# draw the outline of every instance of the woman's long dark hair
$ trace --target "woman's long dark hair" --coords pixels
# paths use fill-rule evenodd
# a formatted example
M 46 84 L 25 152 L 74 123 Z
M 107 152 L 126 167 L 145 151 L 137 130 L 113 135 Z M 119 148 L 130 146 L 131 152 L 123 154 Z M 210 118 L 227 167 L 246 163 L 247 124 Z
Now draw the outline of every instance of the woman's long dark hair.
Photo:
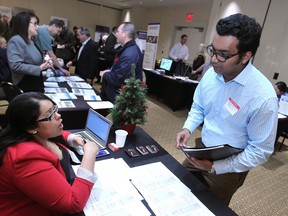
M 30 42 L 28 36 L 28 30 L 30 23 L 31 18 L 36 18 L 37 22 L 38 23 L 39 23 L 39 19 L 34 13 L 30 12 L 21 12 L 14 16 L 13 19 L 11 34 L 11 37 L 15 35 L 20 35 L 26 43 L 27 44 L 31 43 Z
M 28 133 L 28 130 L 36 128 L 38 123 L 36 121 L 40 115 L 40 100 L 48 100 L 55 104 L 50 98 L 43 94 L 39 92 L 29 92 L 16 96 L 10 103 L 6 112 L 8 123 L 7 127 L 2 130 L 0 134 L 0 166 L 3 161 L 3 157 L 8 147 L 16 144 L 22 142 L 29 141 L 33 141 L 35 140 L 32 134 Z

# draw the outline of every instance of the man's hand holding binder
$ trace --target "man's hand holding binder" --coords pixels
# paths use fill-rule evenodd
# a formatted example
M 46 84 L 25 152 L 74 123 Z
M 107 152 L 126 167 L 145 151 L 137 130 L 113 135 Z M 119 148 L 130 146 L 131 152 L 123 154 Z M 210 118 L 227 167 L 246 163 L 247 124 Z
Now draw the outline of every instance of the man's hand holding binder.
M 195 168 L 206 171 L 212 171 L 213 161 L 205 160 L 200 160 L 193 157 L 187 157 L 188 160 Z M 186 144 L 191 134 L 189 130 L 187 128 L 183 128 L 182 131 L 177 134 L 176 143 L 176 148 L 178 149 L 182 149 L 186 147 Z

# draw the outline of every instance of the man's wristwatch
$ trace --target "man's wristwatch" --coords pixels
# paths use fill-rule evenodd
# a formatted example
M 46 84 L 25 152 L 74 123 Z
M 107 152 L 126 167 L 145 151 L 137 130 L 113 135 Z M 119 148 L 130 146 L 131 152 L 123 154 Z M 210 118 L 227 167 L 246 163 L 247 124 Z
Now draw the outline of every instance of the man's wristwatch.
M 210 171 L 208 171 L 208 173 L 215 174 L 216 172 L 214 166 L 214 164 L 212 164 L 212 167 Z

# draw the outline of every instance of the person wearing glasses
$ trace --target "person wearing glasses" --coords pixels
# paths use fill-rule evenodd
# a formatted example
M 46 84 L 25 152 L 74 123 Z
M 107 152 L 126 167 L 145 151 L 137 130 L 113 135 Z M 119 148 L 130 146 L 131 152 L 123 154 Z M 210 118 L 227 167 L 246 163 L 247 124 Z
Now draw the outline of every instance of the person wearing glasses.
M 32 39 L 33 36 L 37 35 L 38 31 L 38 27 L 39 19 L 36 15 L 30 12 L 21 12 L 16 15 L 13 19 L 12 31 L 12 35 L 8 43 L 7 50 L 7 54 L 9 66 L 11 70 L 13 84 L 20 88 L 25 92 L 31 91 L 35 91 L 44 92 L 44 87 L 42 75 L 42 71 L 52 67 L 48 62 L 44 62 L 42 53 L 35 44 Z
M 28 216 L 33 215 L 62 215 L 67 214 L 80 215 L 84 215 L 82 211 L 86 204 L 93 186 L 97 179 L 97 175 L 94 172 L 94 167 L 96 155 L 99 150 L 96 144 L 63 130 L 63 126 L 61 116 L 58 112 L 58 107 L 50 98 L 39 92 L 28 92 L 15 97 L 9 105 L 6 113 L 8 120 L 8 126 L 0 132 L 0 203 L 1 215 L 5 216 L 16 215 Z M 70 153 L 68 150 L 70 146 L 74 147 L 79 145 L 83 147 L 84 155 L 76 176 L 70 164 Z
M 187 141 L 191 134 L 200 124 L 204 123 L 202 129 L 202 137 L 195 140 L 196 147 L 208 147 L 228 144 L 234 147 L 243 149 L 244 150 L 240 153 L 224 159 L 212 161 L 193 157 L 184 159 L 183 165 L 210 188 L 214 193 L 228 205 L 233 195 L 236 191 L 244 182 L 249 170 L 266 162 L 273 152 L 277 126 L 278 100 L 272 84 L 257 68 L 252 65 L 251 60 L 255 54 L 259 45 L 262 29 L 255 19 L 238 13 L 219 20 L 216 26 L 216 34 L 210 46 L 207 47 L 207 51 L 211 58 L 212 67 L 207 71 L 196 89 L 192 106 L 187 119 L 184 124 L 182 131 L 177 134 L 176 143 L 177 148 L 187 145 Z

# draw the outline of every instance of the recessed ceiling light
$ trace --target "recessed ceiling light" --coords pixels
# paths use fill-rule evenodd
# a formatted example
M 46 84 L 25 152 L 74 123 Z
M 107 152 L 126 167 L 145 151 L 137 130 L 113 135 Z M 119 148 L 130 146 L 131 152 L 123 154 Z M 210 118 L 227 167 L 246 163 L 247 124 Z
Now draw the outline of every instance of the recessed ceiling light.
M 139 4 L 143 4 L 144 3 L 140 1 Z

